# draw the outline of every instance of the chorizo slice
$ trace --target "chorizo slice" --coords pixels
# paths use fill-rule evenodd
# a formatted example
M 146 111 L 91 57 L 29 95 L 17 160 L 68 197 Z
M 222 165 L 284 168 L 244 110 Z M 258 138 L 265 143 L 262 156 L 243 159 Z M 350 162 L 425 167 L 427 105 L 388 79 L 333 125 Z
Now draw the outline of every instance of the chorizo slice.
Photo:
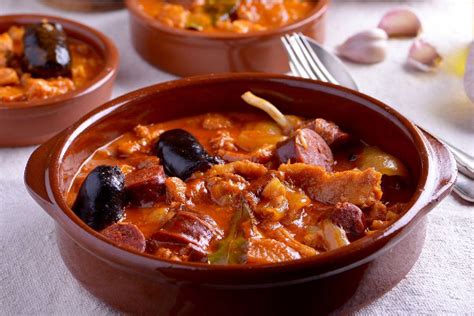
M 158 258 L 175 261 L 194 262 L 207 262 L 207 252 L 197 246 L 193 244 L 188 244 L 186 245 L 168 242 L 162 242 L 150 239 L 147 244 L 147 252 L 151 253 Z
M 135 250 L 139 252 L 145 252 L 146 242 L 145 237 L 138 227 L 130 223 L 115 223 L 101 231 L 101 234 L 115 244 L 126 249 Z
M 220 230 L 217 228 L 217 224 L 211 219 L 203 219 L 194 213 L 185 211 L 180 211 L 164 225 L 162 229 L 153 235 L 152 235 L 151 239 L 156 241 L 173 243 L 185 246 L 189 244 L 194 244 L 195 248 L 205 253 L 206 253 L 210 243 L 213 238 L 221 234 Z
M 322 137 L 313 130 L 306 128 L 295 131 L 295 135 L 287 140 L 277 145 L 277 149 L 276 151 L 278 159 L 280 163 L 304 163 L 309 165 L 320 166 L 330 171 L 334 160 L 331 150 Z
M 344 143 L 350 139 L 350 135 L 342 130 L 339 126 L 332 122 L 321 118 L 317 118 L 307 123 L 304 127 L 311 129 L 321 136 L 325 141 L 331 147 Z
M 147 204 L 156 202 L 165 191 L 165 184 L 166 176 L 163 167 L 160 165 L 146 165 L 145 167 L 133 171 L 127 174 L 125 178 L 125 189 L 127 200 L 133 205 L 138 206 L 142 206 Z
M 361 209 L 352 203 L 345 202 L 343 203 L 337 203 L 331 216 L 331 219 L 334 224 L 340 227 L 345 231 L 349 241 L 355 240 L 363 236 L 366 228 L 365 223 L 365 218 L 364 214 Z

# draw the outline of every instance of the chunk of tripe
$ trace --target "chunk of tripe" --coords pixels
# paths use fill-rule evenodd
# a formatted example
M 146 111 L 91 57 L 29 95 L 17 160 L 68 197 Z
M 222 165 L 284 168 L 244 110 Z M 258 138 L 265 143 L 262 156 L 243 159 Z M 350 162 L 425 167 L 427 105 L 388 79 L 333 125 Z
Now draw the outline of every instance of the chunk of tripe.
M 264 165 L 248 161 L 249 160 L 243 160 L 241 161 L 237 161 L 220 165 L 220 164 L 212 166 L 206 173 L 207 176 L 212 176 L 221 175 L 227 173 L 234 173 L 242 176 L 245 178 L 250 178 L 254 179 L 262 176 L 268 172 L 267 168 Z
M 12 68 L 0 68 L 0 86 L 11 85 L 16 85 L 20 83 L 20 81 L 17 72 Z
M 249 248 L 247 254 L 247 263 L 252 264 L 273 263 L 280 262 L 289 261 L 301 258 L 301 255 L 294 249 L 286 245 L 282 242 L 277 241 L 272 239 L 262 238 L 251 238 L 249 241 Z
M 335 204 L 339 202 L 348 202 L 356 205 L 362 208 L 371 206 L 382 198 L 381 182 L 382 174 L 371 168 L 361 171 L 357 169 L 339 172 L 331 173 L 326 172 L 322 167 L 308 165 L 301 163 L 293 164 L 281 164 L 278 170 L 284 172 L 286 180 L 303 189 L 311 199 L 328 204 Z
M 0 36 L 0 54 L 1 54 L 12 51 L 13 49 L 13 41 L 11 37 L 10 37 L 8 33 L 1 33 Z

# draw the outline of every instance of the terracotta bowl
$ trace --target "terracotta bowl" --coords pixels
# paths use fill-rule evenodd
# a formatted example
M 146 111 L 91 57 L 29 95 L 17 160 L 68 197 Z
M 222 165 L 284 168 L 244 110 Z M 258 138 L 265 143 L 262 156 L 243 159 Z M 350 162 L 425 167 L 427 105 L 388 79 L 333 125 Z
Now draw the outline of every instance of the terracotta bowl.
M 338 86 L 280 75 L 258 74 L 223 74 L 190 78 L 156 85 L 135 91 L 105 104 L 37 149 L 30 158 L 25 173 L 25 181 L 31 195 L 55 221 L 59 249 L 64 262 L 76 279 L 89 291 L 101 300 L 124 312 L 166 315 L 222 315 L 222 310 L 227 315 L 255 314 L 260 315 L 305 315 L 352 312 L 375 300 L 396 285 L 409 271 L 421 252 L 425 236 L 426 216 L 450 191 L 457 173 L 453 157 L 439 141 L 418 129 L 404 117 L 388 106 L 366 95 Z M 152 256 L 122 249 L 112 244 L 82 222 L 66 204 L 66 192 L 75 174 L 83 162 L 98 148 L 139 124 L 148 124 L 211 111 L 256 111 L 240 100 L 240 95 L 248 90 L 269 99 L 285 113 L 311 117 L 323 117 L 334 121 L 348 131 L 402 159 L 416 181 L 416 190 L 408 205 L 408 210 L 391 226 L 354 242 L 345 247 L 313 257 L 286 263 L 253 266 L 237 265 L 209 265 L 197 263 L 182 263 L 156 259 Z
M 78 39 L 92 46 L 105 61 L 104 66 L 93 81 L 89 85 L 63 95 L 43 100 L 16 102 L 0 103 L 0 147 L 33 145 L 43 142 L 73 123 L 85 114 L 110 99 L 113 85 L 118 70 L 119 60 L 119 55 L 114 43 L 103 34 L 89 27 L 73 21 L 57 17 L 41 15 L 7 15 L 0 17 L 0 33 L 4 32 L 12 25 L 23 25 L 31 23 L 37 23 L 44 19 L 62 24 L 66 32 L 70 37 Z
M 241 72 L 250 71 L 280 73 L 285 73 L 289 72 L 288 59 L 281 42 L 280 37 L 288 33 L 301 32 L 321 42 L 324 40 L 326 11 L 330 0 L 320 0 L 311 13 L 305 18 L 295 23 L 272 30 L 245 34 L 211 34 L 169 27 L 155 20 L 144 12 L 139 6 L 139 0 L 126 0 L 126 4 L 129 11 L 132 42 L 137 52 L 149 63 L 170 73 L 181 76 L 226 72 Z

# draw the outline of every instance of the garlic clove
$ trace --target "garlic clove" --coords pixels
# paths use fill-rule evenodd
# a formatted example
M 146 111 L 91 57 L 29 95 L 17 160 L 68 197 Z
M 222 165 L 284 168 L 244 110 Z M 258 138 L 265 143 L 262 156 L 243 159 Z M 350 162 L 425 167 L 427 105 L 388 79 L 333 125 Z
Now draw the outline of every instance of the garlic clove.
M 395 9 L 386 13 L 382 18 L 378 26 L 378 28 L 385 30 L 389 37 L 395 37 L 399 36 L 404 37 L 413 37 L 417 36 L 420 32 L 422 27 L 421 22 L 415 13 L 408 9 Z
M 407 62 L 411 67 L 417 70 L 428 72 L 433 71 L 438 67 L 442 60 L 441 54 L 439 54 L 434 46 L 421 39 L 416 39 L 412 44 L 410 48 L 408 57 Z
M 467 95 L 473 103 L 474 101 L 474 42 L 472 42 L 470 46 L 470 50 L 468 56 L 466 64 L 466 68 L 464 76 L 464 88 Z
M 380 62 L 384 60 L 386 56 L 388 36 L 384 30 L 377 28 L 360 32 L 350 37 L 342 44 L 336 47 L 336 53 L 340 56 L 358 63 L 371 64 Z

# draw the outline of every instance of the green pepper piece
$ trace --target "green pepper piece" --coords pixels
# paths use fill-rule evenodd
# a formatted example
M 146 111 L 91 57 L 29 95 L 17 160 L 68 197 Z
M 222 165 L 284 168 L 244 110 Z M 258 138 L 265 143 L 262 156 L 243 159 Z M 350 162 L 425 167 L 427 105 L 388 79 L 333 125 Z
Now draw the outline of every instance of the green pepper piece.
M 240 0 L 206 0 L 204 6 L 205 10 L 211 15 L 214 22 L 221 19 L 226 18 L 234 12 L 238 7 L 240 3 Z
M 232 217 L 229 231 L 226 237 L 219 242 L 217 250 L 208 257 L 209 263 L 214 264 L 231 264 L 244 263 L 246 259 L 245 257 L 248 247 L 248 242 L 243 235 L 239 225 L 244 221 L 250 218 L 250 209 L 247 203 L 244 201 L 241 208 L 238 209 Z

